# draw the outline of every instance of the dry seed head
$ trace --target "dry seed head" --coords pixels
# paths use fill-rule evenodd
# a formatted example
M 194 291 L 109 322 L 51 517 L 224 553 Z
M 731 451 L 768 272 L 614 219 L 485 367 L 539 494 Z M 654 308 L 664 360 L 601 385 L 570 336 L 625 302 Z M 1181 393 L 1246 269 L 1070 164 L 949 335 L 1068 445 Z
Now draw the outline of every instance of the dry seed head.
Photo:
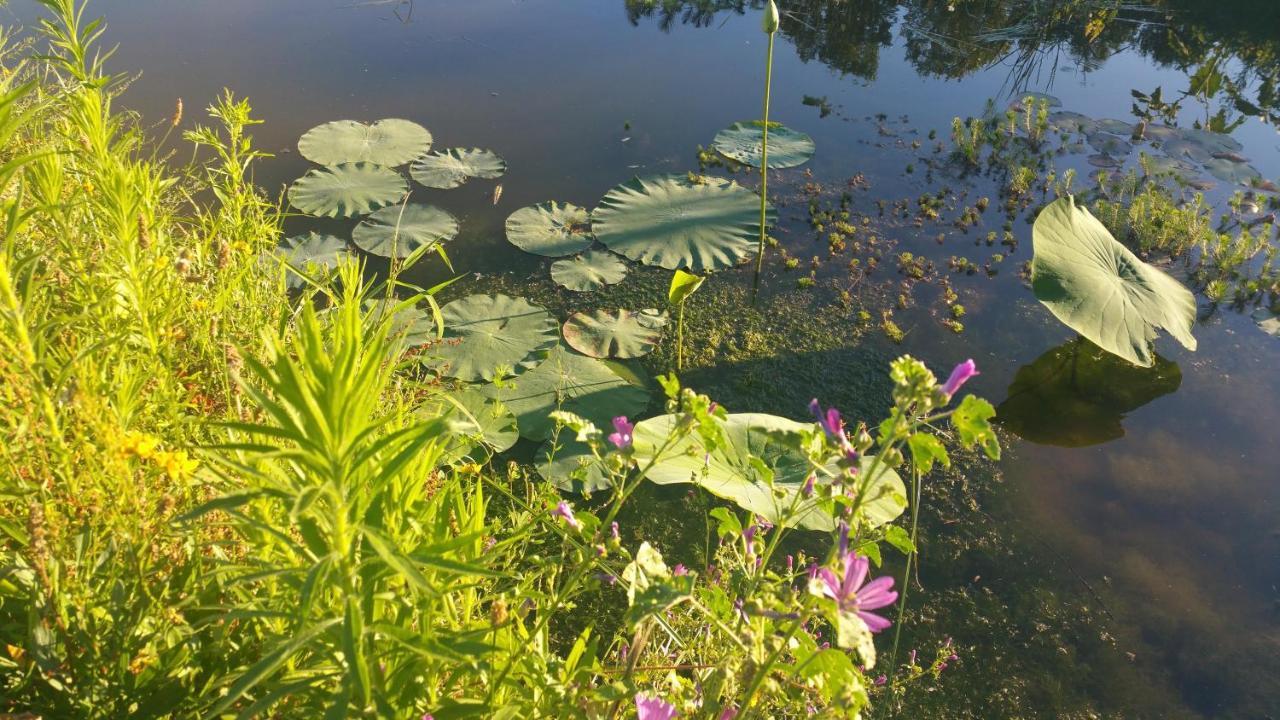
M 176 102 L 176 106 L 174 114 L 171 120 L 171 127 L 176 128 L 181 122 L 183 118 L 183 113 L 184 107 L 182 98 L 178 98 Z
M 145 250 L 149 248 L 152 244 L 148 224 L 144 215 L 139 215 L 138 220 L 138 242 L 140 247 Z

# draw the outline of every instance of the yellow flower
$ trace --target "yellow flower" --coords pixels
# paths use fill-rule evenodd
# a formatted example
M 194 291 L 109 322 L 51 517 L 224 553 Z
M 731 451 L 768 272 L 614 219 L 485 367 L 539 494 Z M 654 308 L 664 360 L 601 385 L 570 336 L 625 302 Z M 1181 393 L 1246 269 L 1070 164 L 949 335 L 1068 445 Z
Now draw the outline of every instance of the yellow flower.
M 199 465 L 198 461 L 191 459 L 186 451 L 179 450 L 172 452 L 162 452 L 156 455 L 156 462 L 163 467 L 170 479 L 179 480 L 191 474 Z
M 131 454 L 143 459 L 151 458 L 155 454 L 160 441 L 156 437 L 142 433 L 132 431 L 125 434 L 120 442 L 120 449 L 126 454 Z

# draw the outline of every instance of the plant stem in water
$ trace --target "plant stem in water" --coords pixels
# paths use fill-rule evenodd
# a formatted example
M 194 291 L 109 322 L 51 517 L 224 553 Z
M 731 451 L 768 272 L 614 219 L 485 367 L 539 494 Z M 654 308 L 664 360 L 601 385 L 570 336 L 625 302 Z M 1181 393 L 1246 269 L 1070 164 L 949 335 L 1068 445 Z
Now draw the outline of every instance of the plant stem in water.
M 758 293 L 765 249 L 766 236 L 767 204 L 767 189 L 769 112 L 774 41 L 774 33 L 769 33 L 767 51 L 762 123 L 762 136 L 760 206 L 760 231 L 756 265 L 753 283 L 753 300 Z

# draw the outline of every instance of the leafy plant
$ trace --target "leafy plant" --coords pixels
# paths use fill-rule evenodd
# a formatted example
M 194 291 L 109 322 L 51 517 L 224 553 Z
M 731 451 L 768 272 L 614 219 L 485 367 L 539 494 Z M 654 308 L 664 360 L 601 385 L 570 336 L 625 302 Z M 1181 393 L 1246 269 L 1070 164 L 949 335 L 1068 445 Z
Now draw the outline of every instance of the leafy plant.
M 676 340 L 677 362 L 677 372 L 682 371 L 683 364 L 684 309 L 686 300 L 701 287 L 706 278 L 683 270 L 677 269 L 673 275 L 668 292 L 668 306 L 675 309 L 677 313 L 677 335 Z

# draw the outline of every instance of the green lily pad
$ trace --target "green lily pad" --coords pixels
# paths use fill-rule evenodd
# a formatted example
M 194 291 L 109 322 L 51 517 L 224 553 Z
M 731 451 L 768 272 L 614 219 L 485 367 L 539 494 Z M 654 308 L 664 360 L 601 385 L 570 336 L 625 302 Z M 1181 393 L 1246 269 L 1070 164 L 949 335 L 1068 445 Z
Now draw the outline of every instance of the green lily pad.
M 610 251 L 593 249 L 574 257 L 556 261 L 550 267 L 551 278 L 558 284 L 570 290 L 580 292 L 596 290 L 605 286 L 619 283 L 626 277 L 628 270 L 627 265 Z
M 692 183 L 686 176 L 663 176 L 651 178 L 637 178 L 617 186 L 607 193 L 592 217 L 593 229 L 598 240 L 615 252 L 639 262 L 671 269 L 683 268 L 700 273 L 731 267 L 754 253 L 759 235 L 760 199 L 758 195 L 732 182 L 714 178 Z M 773 221 L 771 209 L 767 222 Z
M 389 206 L 375 212 L 358 224 L 353 231 L 354 244 L 367 252 L 383 257 L 404 258 L 421 248 L 430 248 L 454 238 L 457 234 L 459 227 L 457 219 L 450 213 L 434 206 L 419 204 Z
M 586 494 L 604 491 L 612 487 L 612 480 L 605 466 L 592 454 L 588 445 L 575 439 L 572 432 L 562 431 L 557 437 L 547 441 L 538 452 L 537 470 L 542 477 L 563 491 Z
M 492 454 L 508 451 L 519 439 L 516 417 L 504 404 L 474 388 L 465 388 L 459 391 L 432 397 L 417 412 L 427 417 L 444 417 L 449 424 L 450 429 L 449 438 L 463 440 L 457 459 L 469 453 L 477 443 L 482 443 Z
M 1262 331 L 1273 337 L 1280 338 L 1280 315 L 1265 309 L 1259 309 L 1254 312 L 1251 317 Z
M 346 241 L 336 236 L 313 232 L 288 238 L 281 245 L 280 254 L 289 265 L 304 271 L 313 270 L 321 270 L 326 273 L 336 268 L 341 260 L 351 255 Z M 289 287 L 298 287 L 302 285 L 302 279 L 291 268 L 287 275 L 287 283 Z
M 550 257 L 558 257 L 575 254 L 589 247 L 593 242 L 589 212 L 575 205 L 550 201 L 519 209 L 509 216 L 505 224 L 507 238 L 513 245 L 529 253 Z
M 291 186 L 288 192 L 289 200 L 294 207 L 306 214 L 325 217 L 350 217 L 364 214 L 399 201 L 408 190 L 407 182 L 395 171 L 369 163 L 351 163 L 310 171 Z
M 1163 396 L 1174 392 L 1181 386 L 1182 374 L 1177 364 L 1156 355 L 1152 368 L 1137 367 L 1082 338 L 1076 338 L 1045 353 L 1031 363 L 1020 368 L 1008 390 L 1008 397 L 997 409 L 997 421 L 1013 433 L 1033 443 L 1065 447 L 1081 447 L 1108 442 L 1124 436 L 1123 420 L 1127 414 Z
M 634 416 L 644 411 L 649 401 L 648 389 L 627 381 L 607 362 L 585 356 L 558 346 L 551 350 L 540 364 L 519 376 L 498 386 L 487 386 L 483 392 L 500 400 L 516 415 L 521 437 L 542 441 L 551 436 L 556 423 L 549 416 L 551 412 L 558 410 L 574 413 L 589 420 L 601 428 L 608 428 L 612 418 L 619 415 Z
M 1152 175 L 1170 175 L 1185 182 L 1195 177 L 1199 172 L 1198 168 L 1191 163 L 1186 161 L 1158 155 L 1148 155 L 1144 152 L 1140 156 L 1145 167 Z
M 1222 181 L 1236 185 L 1248 186 L 1263 176 L 1249 164 L 1225 158 L 1212 158 L 1203 164 L 1205 171 L 1212 176 Z
M 1179 132 L 1180 136 L 1187 141 L 1196 144 L 1210 154 L 1219 153 L 1237 153 L 1244 149 L 1241 143 L 1229 135 L 1196 128 L 1180 128 Z
M 634 431 L 634 453 L 640 467 L 650 466 L 644 477 L 658 484 L 693 483 L 774 523 L 825 531 L 834 530 L 837 521 L 816 498 L 803 498 L 802 489 L 811 472 L 806 453 L 801 448 L 801 432 L 813 426 L 762 413 L 730 414 L 723 422 L 724 445 L 709 450 L 698 433 L 684 430 L 671 446 L 663 449 L 678 420 L 676 415 L 664 415 L 638 422 Z M 901 478 L 892 468 L 880 464 L 873 477 L 870 468 L 874 458 L 863 457 L 859 482 L 864 483 L 862 520 L 871 527 L 881 526 L 899 516 L 906 507 L 906 490 Z
M 755 167 L 760 167 L 763 151 L 763 124 L 759 121 L 746 121 L 735 123 L 720 131 L 713 140 L 713 147 L 723 155 L 738 162 Z M 768 141 L 769 167 L 773 169 L 791 168 L 801 165 L 811 159 L 815 152 L 814 140 L 808 135 L 779 124 L 770 123 Z
M 364 307 L 368 316 L 377 322 L 385 318 L 384 313 L 396 312 L 391 319 L 388 335 L 403 342 L 405 348 L 413 348 L 433 343 L 439 340 L 439 328 L 430 309 L 422 306 L 406 306 L 402 303 L 381 299 L 366 301 Z
M 563 334 L 566 341 L 572 348 L 590 357 L 603 358 L 608 357 L 626 359 L 640 357 L 650 353 L 661 339 L 663 322 L 659 316 L 651 316 L 642 311 L 638 313 L 627 310 L 606 311 L 597 310 L 590 313 L 576 313 L 570 316 L 563 326 Z
M 327 166 L 358 162 L 367 162 L 388 167 L 403 165 L 427 152 L 432 144 L 431 132 L 414 122 L 400 119 L 383 119 L 370 125 L 355 121 L 345 120 L 326 123 L 313 128 L 303 135 L 298 144 L 299 152 L 310 161 Z
M 1213 159 L 1211 152 L 1200 145 L 1179 137 L 1162 142 L 1160 150 L 1166 155 L 1175 159 L 1187 159 L 1202 164 Z
M 445 375 L 466 381 L 492 381 L 500 369 L 514 374 L 535 366 L 542 353 L 555 346 L 559 329 L 554 317 L 544 309 L 523 299 L 500 295 L 471 295 L 449 303 L 442 308 L 445 329 L 444 340 L 431 350 Z
M 472 178 L 491 179 L 500 177 L 505 173 L 507 166 L 503 159 L 490 150 L 473 148 L 452 148 L 445 150 L 439 150 L 429 153 L 414 160 L 410 167 L 410 173 L 413 179 L 422 185 L 430 188 L 449 189 L 459 187 Z
M 1100 168 L 1119 168 L 1123 163 L 1119 160 L 1111 155 L 1103 154 L 1092 154 L 1087 159 L 1090 165 Z
M 1101 153 L 1108 155 L 1123 157 L 1128 155 L 1132 151 L 1132 146 L 1127 142 L 1112 134 L 1104 132 L 1092 132 L 1087 137 L 1089 145 Z
M 1115 119 L 1100 119 L 1095 122 L 1095 128 L 1101 132 L 1108 133 L 1125 137 L 1131 137 L 1135 127 L 1133 122 Z
M 1086 134 L 1097 130 L 1097 122 L 1091 118 L 1080 113 L 1069 111 L 1053 112 L 1049 117 L 1049 127 L 1054 130 L 1080 134 Z
M 1196 304 L 1193 294 L 1171 276 L 1147 264 L 1112 237 L 1105 227 L 1069 196 L 1052 203 L 1038 215 L 1033 230 L 1032 284 L 1036 296 L 1058 319 L 1104 349 L 1140 366 L 1151 367 L 1156 360 L 1150 345 L 1157 335 L 1156 329 L 1163 327 L 1189 350 L 1196 350 L 1196 341 L 1192 334 L 1196 316 Z
M 1043 101 L 1049 108 L 1061 107 L 1062 103 L 1060 99 L 1054 96 L 1048 94 L 1037 92 L 1022 92 L 1017 95 L 1010 105 L 1011 108 L 1019 111 L 1023 110 L 1027 100 L 1030 99 L 1034 107 L 1040 105 Z

